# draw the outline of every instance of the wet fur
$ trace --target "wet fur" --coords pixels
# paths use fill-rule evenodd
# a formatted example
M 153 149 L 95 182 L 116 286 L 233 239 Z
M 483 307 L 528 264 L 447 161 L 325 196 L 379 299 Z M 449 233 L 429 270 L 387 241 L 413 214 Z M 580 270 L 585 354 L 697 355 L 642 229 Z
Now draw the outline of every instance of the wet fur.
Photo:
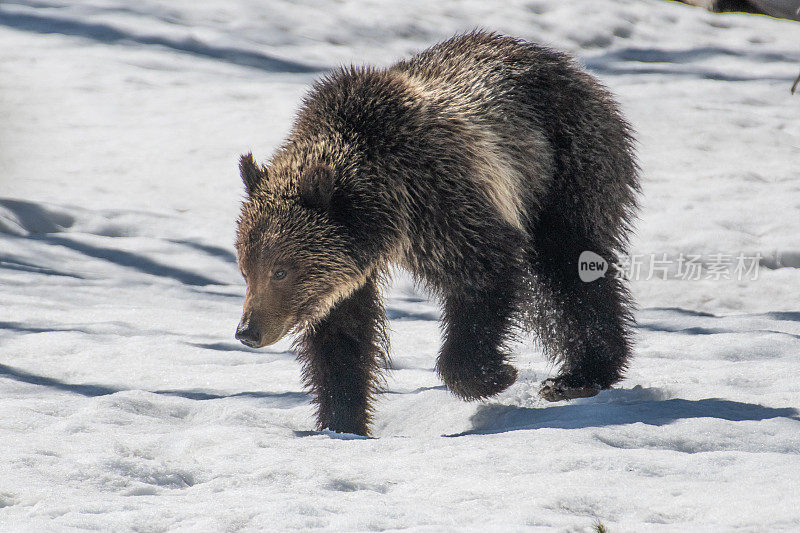
M 577 259 L 582 250 L 591 250 L 613 263 L 624 249 L 638 189 L 631 131 L 608 92 L 564 55 L 531 43 L 476 31 L 450 39 L 388 69 L 352 68 L 339 69 L 317 83 L 305 100 L 289 138 L 262 170 L 266 178 L 250 179 L 237 240 L 241 260 L 255 262 L 251 257 L 272 246 L 296 254 L 317 274 L 299 288 L 298 343 L 305 379 L 316 400 L 319 427 L 366 435 L 379 372 L 387 356 L 384 315 L 378 281 L 394 263 L 406 268 L 442 301 L 444 340 L 435 368 L 451 391 L 468 401 L 492 396 L 510 386 L 516 377 L 506 345 L 519 329 L 536 331 L 548 357 L 561 365 L 560 374 L 543 394 L 552 400 L 570 397 L 570 391 L 606 389 L 621 378 L 630 356 L 631 301 L 624 284 L 610 276 L 588 284 L 579 281 Z M 316 183 L 320 165 L 332 171 L 328 187 Z M 319 190 L 323 190 L 326 201 L 315 205 Z

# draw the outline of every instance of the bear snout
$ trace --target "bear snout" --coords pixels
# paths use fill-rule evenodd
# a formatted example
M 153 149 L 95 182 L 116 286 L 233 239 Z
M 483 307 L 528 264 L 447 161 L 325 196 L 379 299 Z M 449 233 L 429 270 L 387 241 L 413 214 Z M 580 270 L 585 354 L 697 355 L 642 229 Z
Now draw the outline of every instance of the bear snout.
M 254 321 L 247 319 L 242 319 L 238 326 L 235 334 L 235 338 L 247 346 L 254 348 L 260 347 L 261 335 L 259 330 Z
M 247 346 L 253 348 L 261 348 L 275 343 L 284 337 L 292 327 L 284 321 L 278 320 L 260 320 L 256 314 L 248 313 L 242 319 L 236 330 L 235 338 Z

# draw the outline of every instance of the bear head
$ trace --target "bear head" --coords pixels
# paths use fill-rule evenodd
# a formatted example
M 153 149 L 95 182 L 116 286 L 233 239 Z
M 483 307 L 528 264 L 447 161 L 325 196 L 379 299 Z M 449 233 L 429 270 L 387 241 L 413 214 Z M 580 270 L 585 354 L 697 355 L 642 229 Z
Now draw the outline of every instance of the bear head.
M 250 153 L 241 157 L 240 170 L 247 194 L 238 222 L 236 246 L 239 267 L 247 285 L 242 318 L 235 337 L 250 347 L 262 347 L 275 343 L 291 331 L 297 331 L 325 317 L 336 302 L 352 293 L 365 282 L 366 277 L 353 252 L 352 240 L 343 224 L 337 222 L 332 205 L 337 199 L 336 177 L 331 166 L 319 163 L 259 167 Z

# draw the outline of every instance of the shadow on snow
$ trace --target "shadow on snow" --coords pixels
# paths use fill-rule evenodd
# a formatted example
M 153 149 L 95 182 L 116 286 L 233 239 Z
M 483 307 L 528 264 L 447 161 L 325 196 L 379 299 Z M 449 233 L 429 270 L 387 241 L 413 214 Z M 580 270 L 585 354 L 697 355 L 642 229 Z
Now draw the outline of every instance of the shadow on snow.
M 637 324 L 637 328 L 644 330 L 656 332 L 674 333 L 684 335 L 706 335 L 729 334 L 740 334 L 762 333 L 780 335 L 790 337 L 796 339 L 800 339 L 800 335 L 776 330 L 762 329 L 752 329 L 740 330 L 720 328 L 690 327 L 677 327 L 656 323 L 649 324 Z
M 138 35 L 126 32 L 107 24 L 77 20 L 40 14 L 0 12 L 0 25 L 20 30 L 45 34 L 58 34 L 81 37 L 108 44 L 138 44 L 164 47 L 174 51 L 272 72 L 299 73 L 323 72 L 325 68 L 277 58 L 263 53 L 231 47 L 210 45 L 188 37 L 180 39 L 151 35 Z
M 0 255 L 0 269 L 13 270 L 38 274 L 54 276 L 67 277 L 77 279 L 86 279 L 82 276 L 77 274 L 64 271 L 61 271 L 41 266 L 14 258 L 2 255 Z
M 796 339 L 800 339 L 800 335 L 783 331 L 768 329 L 734 329 L 714 327 L 703 327 L 699 326 L 683 327 L 676 325 L 671 325 L 662 321 L 649 319 L 639 321 L 635 327 L 641 330 L 657 332 L 675 333 L 682 335 L 746 334 L 753 333 L 763 333 L 787 336 Z M 760 318 L 781 321 L 793 321 L 800 322 L 800 312 L 786 311 L 779 311 L 742 315 L 730 315 L 730 317 L 741 318 Z M 673 313 L 688 316 L 702 318 L 721 318 L 714 314 L 674 307 L 652 307 L 642 310 L 646 314 L 653 311 Z
M 180 268 L 166 265 L 137 253 L 93 245 L 59 234 L 65 228 L 71 227 L 75 221 L 74 216 L 43 207 L 35 203 L 4 198 L 0 198 L 0 207 L 10 211 L 16 220 L 14 225 L 19 225 L 28 235 L 19 235 L 4 225 L 4 221 L 0 217 L 0 233 L 12 238 L 29 239 L 52 245 L 64 247 L 91 257 L 104 260 L 121 266 L 135 269 L 143 273 L 163 277 L 171 278 L 184 284 L 194 286 L 221 285 L 221 283 L 203 275 Z M 63 276 L 84 279 L 81 275 L 41 266 L 10 256 L 0 254 L 0 269 L 16 270 L 46 275 Z M 169 242 L 195 250 L 230 263 L 236 263 L 236 258 L 233 253 L 223 248 L 191 240 L 168 239 Z
M 207 350 L 227 352 L 244 352 L 256 354 L 263 356 L 285 356 L 294 358 L 295 356 L 292 352 L 282 350 L 274 349 L 270 347 L 264 348 L 251 348 L 237 342 L 225 342 L 203 343 L 186 342 L 185 344 L 191 346 Z M 233 336 L 233 331 L 230 335 Z
M 192 240 L 167 239 L 168 242 L 184 246 L 204 253 L 212 257 L 218 258 L 224 261 L 235 264 L 238 262 L 235 254 L 229 250 L 218 246 L 210 245 Z
M 73 384 L 64 382 L 57 379 L 31 373 L 6 365 L 0 364 L 0 375 L 20 382 L 47 387 L 88 397 L 99 397 L 132 390 L 101 385 L 81 384 Z M 242 392 L 230 394 L 220 394 L 195 390 L 157 390 L 153 391 L 145 391 L 154 394 L 184 398 L 192 400 L 211 400 L 240 397 L 291 400 L 293 404 L 300 404 L 308 401 L 307 393 L 300 392 L 284 392 L 280 393 L 260 392 Z
M 530 408 L 502 405 L 482 405 L 471 419 L 472 429 L 450 437 L 478 434 L 504 433 L 510 431 L 548 428 L 569 429 L 623 425 L 638 423 L 656 426 L 662 426 L 681 419 L 704 418 L 713 418 L 730 421 L 756 421 L 777 418 L 785 418 L 800 421 L 800 411 L 792 407 L 777 408 L 716 398 L 696 400 L 672 399 L 658 399 L 660 392 L 656 389 L 642 389 L 638 387 L 632 390 L 617 389 L 606 392 L 591 400 L 542 408 Z M 627 395 L 640 400 L 623 400 Z
M 30 236 L 29 238 L 64 247 L 88 256 L 100 259 L 125 267 L 131 268 L 146 274 L 173 279 L 187 285 L 201 286 L 206 285 L 219 285 L 219 282 L 208 277 L 179 268 L 163 264 L 137 253 L 92 245 L 64 237 L 54 235 Z
M 733 82 L 750 81 L 792 81 L 794 77 L 788 74 L 784 76 L 774 76 L 729 74 L 721 71 L 692 65 L 693 62 L 722 57 L 744 58 L 754 62 L 779 62 L 796 63 L 799 57 L 788 54 L 737 50 L 715 46 L 702 46 L 681 50 L 664 50 L 660 49 L 631 47 L 607 51 L 600 55 L 585 60 L 586 67 L 593 72 L 611 75 L 631 75 L 664 74 L 672 76 Z

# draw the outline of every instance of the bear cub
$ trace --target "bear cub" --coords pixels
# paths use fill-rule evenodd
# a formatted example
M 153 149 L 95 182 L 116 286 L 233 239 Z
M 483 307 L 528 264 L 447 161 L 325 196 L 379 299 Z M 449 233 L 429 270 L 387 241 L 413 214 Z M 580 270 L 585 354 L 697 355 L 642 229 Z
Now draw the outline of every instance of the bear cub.
M 316 403 L 318 428 L 368 435 L 372 400 L 380 388 L 380 371 L 388 365 L 386 319 L 379 291 L 391 265 L 403 267 L 442 302 L 443 340 L 435 368 L 451 392 L 466 400 L 484 399 L 507 389 L 518 375 L 510 360 L 508 341 L 521 331 L 534 331 L 547 356 L 560 365 L 559 375 L 544 382 L 540 394 L 550 402 L 593 395 L 620 380 L 631 353 L 632 301 L 622 281 L 611 274 L 588 283 L 579 279 L 578 257 L 588 250 L 614 264 L 624 252 L 639 190 L 631 130 L 608 91 L 564 54 L 530 43 L 480 31 L 452 38 L 385 69 L 353 67 L 338 69 L 316 83 L 304 100 L 288 138 L 266 165 L 259 166 L 249 153 L 241 158 L 240 170 L 247 193 L 238 222 L 236 245 L 239 265 L 247 285 L 243 316 L 235 337 L 250 347 L 266 347 L 292 332 L 300 334 L 294 346 L 303 365 L 303 377 Z

